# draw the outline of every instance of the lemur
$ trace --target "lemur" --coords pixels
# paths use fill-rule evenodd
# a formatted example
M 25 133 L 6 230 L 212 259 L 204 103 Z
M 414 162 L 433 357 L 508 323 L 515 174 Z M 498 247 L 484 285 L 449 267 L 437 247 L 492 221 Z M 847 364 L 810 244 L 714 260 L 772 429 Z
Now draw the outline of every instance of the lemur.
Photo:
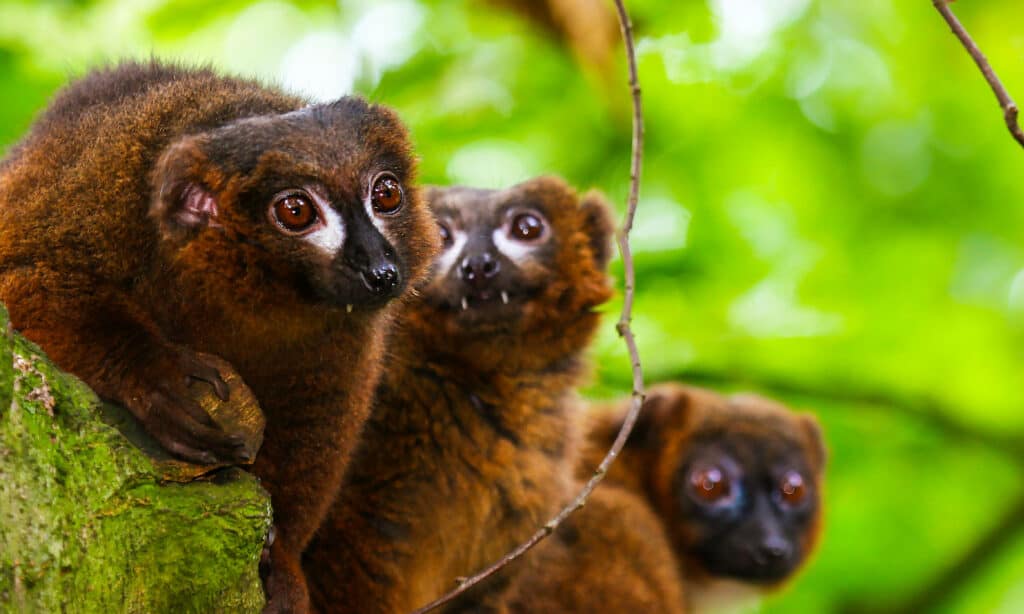
M 315 604 L 322 612 L 407 612 L 444 594 L 463 577 L 496 560 L 546 522 L 570 496 L 578 437 L 575 387 L 587 371 L 583 354 L 601 318 L 596 310 L 611 294 L 607 273 L 612 227 L 605 199 L 593 192 L 580 197 L 561 180 L 543 176 L 501 191 L 460 187 L 431 189 L 426 193 L 438 220 L 443 246 L 429 282 L 421 288 L 419 300 L 402 311 L 391 334 L 370 421 L 342 492 L 304 559 Z M 481 606 L 506 583 L 516 567 L 472 591 L 448 611 Z
M 151 61 L 97 70 L 62 91 L 0 167 L 0 293 L 15 327 L 104 398 L 126 406 L 169 452 L 195 462 L 251 461 L 240 436 L 221 429 L 189 395 L 189 385 L 209 385 L 224 399 L 229 391 L 217 370 L 196 355 L 199 351 L 224 358 L 256 394 L 267 421 L 264 444 L 252 469 L 271 494 L 277 532 L 266 582 L 269 611 L 306 611 L 309 602 L 298 559 L 336 492 L 362 424 L 383 359 L 383 341 L 395 301 L 425 273 L 437 244 L 436 227 L 415 186 L 414 163 L 406 130 L 393 111 L 352 97 L 318 105 L 252 81 Z
M 811 414 L 795 413 L 775 401 L 752 395 L 723 396 L 708 390 L 675 384 L 663 384 L 652 387 L 625 450 L 610 470 L 607 481 L 643 496 L 662 521 L 679 561 L 689 607 L 696 613 L 762 594 L 780 586 L 805 564 L 818 542 L 822 515 L 821 494 L 826 453 L 819 423 Z M 578 475 L 584 477 L 592 471 L 617 434 L 626 410 L 625 402 L 594 407 Z

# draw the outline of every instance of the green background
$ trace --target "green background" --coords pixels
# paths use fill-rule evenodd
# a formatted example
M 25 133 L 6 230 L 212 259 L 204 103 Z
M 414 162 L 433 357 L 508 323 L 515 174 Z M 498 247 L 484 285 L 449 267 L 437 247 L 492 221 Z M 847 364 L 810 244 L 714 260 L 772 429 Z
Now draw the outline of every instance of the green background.
M 826 497 L 827 525 L 819 555 L 789 588 L 761 604 L 764 612 L 921 610 L 910 600 L 930 594 L 948 612 L 1024 612 L 1024 300 L 1024 152 L 1007 134 L 996 100 L 929 0 L 638 0 L 629 3 L 636 23 L 648 138 L 635 240 L 638 286 L 634 325 L 650 380 L 681 379 L 727 389 L 755 389 L 820 415 L 831 449 Z M 620 48 L 612 66 L 584 68 L 564 42 L 511 11 L 479 1 L 279 2 L 177 0 L 0 2 L 0 148 L 13 144 L 56 88 L 86 68 L 127 56 L 176 58 L 260 77 L 325 98 L 353 91 L 396 107 L 414 132 L 424 181 L 500 187 L 539 173 L 558 173 L 577 186 L 602 188 L 622 210 L 628 186 L 629 103 Z M 1024 99 L 1024 7 L 1018 0 L 963 0 L 953 5 L 1012 93 Z M 613 306 L 594 355 L 598 371 L 592 395 L 617 395 L 628 389 L 628 361 L 612 327 Z

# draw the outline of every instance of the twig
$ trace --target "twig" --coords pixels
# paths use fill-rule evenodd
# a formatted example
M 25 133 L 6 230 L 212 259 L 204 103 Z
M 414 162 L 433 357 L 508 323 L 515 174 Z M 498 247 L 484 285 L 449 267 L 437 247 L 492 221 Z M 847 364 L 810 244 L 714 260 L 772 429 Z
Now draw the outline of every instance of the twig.
M 623 0 L 615 0 L 629 68 L 630 86 L 633 101 L 632 150 L 628 204 L 622 228 L 617 232 L 617 241 L 623 261 L 625 281 L 623 309 L 615 330 L 625 341 L 631 358 L 633 383 L 631 405 L 617 438 L 591 478 L 572 501 L 527 540 L 498 561 L 477 574 L 461 580 L 456 588 L 429 604 L 415 611 L 414 614 L 424 614 L 450 602 L 480 582 L 493 575 L 510 563 L 520 557 L 548 536 L 574 512 L 583 507 L 588 497 L 607 472 L 608 468 L 621 451 L 637 419 L 644 399 L 643 376 L 638 350 L 630 324 L 634 299 L 635 274 L 629 239 L 638 202 L 643 143 L 643 122 L 641 99 L 632 28 Z
M 890 391 L 869 389 L 840 381 L 832 381 L 816 384 L 746 371 L 740 372 L 702 368 L 689 368 L 684 371 L 669 374 L 664 378 L 711 386 L 746 387 L 778 394 L 805 397 L 844 404 L 870 405 L 882 408 L 887 412 L 895 411 L 924 423 L 936 430 L 958 439 L 982 445 L 1004 454 L 1008 460 L 1019 465 L 1024 464 L 1024 439 L 1011 432 L 998 432 L 980 429 L 964 422 L 956 417 L 967 414 L 963 409 L 947 407 L 935 399 L 896 394 Z
M 948 6 L 949 0 L 932 0 L 933 4 L 942 16 L 978 66 L 996 96 L 1003 111 L 1006 125 L 1015 140 L 1024 148 L 1024 134 L 1018 122 L 1018 108 L 1000 81 L 986 58 Z

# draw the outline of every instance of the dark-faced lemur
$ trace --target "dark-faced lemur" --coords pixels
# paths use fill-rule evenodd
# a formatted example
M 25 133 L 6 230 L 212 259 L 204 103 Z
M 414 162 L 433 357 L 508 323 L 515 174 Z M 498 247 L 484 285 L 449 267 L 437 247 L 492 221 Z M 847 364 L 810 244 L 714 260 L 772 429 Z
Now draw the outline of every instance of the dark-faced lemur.
M 308 602 L 298 558 L 334 496 L 367 410 L 382 358 L 382 341 L 390 316 L 388 306 L 424 273 L 436 247 L 436 227 L 414 186 L 414 165 L 405 128 L 391 110 L 353 97 L 318 105 L 247 80 L 223 77 L 208 69 L 189 69 L 152 62 L 130 63 L 92 73 L 62 91 L 0 167 L 0 297 L 8 307 L 14 327 L 41 346 L 60 366 L 80 377 L 102 397 L 126 406 L 164 447 L 180 457 L 199 462 L 249 460 L 240 437 L 219 428 L 188 395 L 189 382 L 206 382 L 223 397 L 228 391 L 217 371 L 195 354 L 200 351 L 227 359 L 256 395 L 267 419 L 264 443 L 253 468 L 271 494 L 277 530 L 267 582 L 268 611 L 305 611 Z

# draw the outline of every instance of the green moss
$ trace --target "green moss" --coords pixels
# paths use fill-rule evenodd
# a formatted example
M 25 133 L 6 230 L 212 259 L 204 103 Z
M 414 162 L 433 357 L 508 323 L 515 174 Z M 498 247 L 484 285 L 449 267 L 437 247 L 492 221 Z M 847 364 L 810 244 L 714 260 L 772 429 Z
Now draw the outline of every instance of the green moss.
M 111 425 L 110 412 L 82 382 L 56 369 L 35 346 L 9 331 L 5 310 L 0 315 L 0 357 L 0 612 L 160 612 L 259 611 L 264 603 L 256 566 L 271 516 L 268 497 L 251 475 L 238 469 L 223 469 L 202 479 L 183 484 L 163 482 L 164 472 Z

